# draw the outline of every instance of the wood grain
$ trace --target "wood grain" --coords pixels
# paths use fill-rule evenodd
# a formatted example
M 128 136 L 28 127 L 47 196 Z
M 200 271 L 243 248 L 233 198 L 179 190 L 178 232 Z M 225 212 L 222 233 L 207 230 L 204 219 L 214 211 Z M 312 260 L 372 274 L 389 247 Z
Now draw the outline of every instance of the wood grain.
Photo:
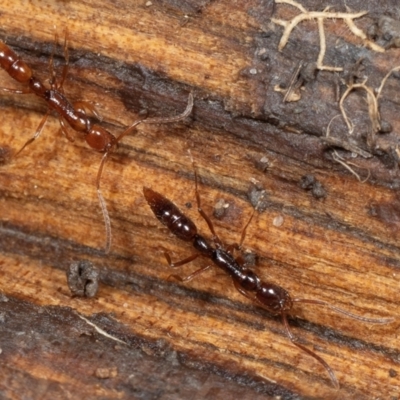
M 396 399 L 399 393 L 398 292 L 400 201 L 397 192 L 400 184 L 396 154 L 400 126 L 398 79 L 389 79 L 380 106 L 382 117 L 394 127 L 391 133 L 377 137 L 378 148 L 369 149 L 364 136 L 369 122 L 365 96 L 355 91 L 345 103 L 356 129 L 351 141 L 372 154 L 372 158 L 352 157 L 343 149 L 336 150 L 368 181 L 363 183 L 332 158 L 332 149 L 321 139 L 331 119 L 340 113 L 335 95 L 338 84 L 343 92 L 345 74 L 320 71 L 312 82 L 306 83 L 299 102 L 285 103 L 275 86 L 287 84 L 298 61 L 315 61 L 320 49 L 316 22 L 308 21 L 295 28 L 285 49 L 277 51 L 283 28 L 271 23 L 271 16 L 287 20 L 298 13 L 295 8 L 270 1 L 84 1 L 46 1 L 3 1 L 0 13 L 0 35 L 32 68 L 41 79 L 49 79 L 48 67 L 56 32 L 61 38 L 67 29 L 70 66 L 64 87 L 67 98 L 94 102 L 106 128 L 117 135 L 144 111 L 149 117 L 177 115 L 185 109 L 189 92 L 196 98 L 192 115 L 183 122 L 169 125 L 140 125 L 134 135 L 126 137 L 107 163 L 101 185 L 111 217 L 113 240 L 111 254 L 104 255 L 104 226 L 94 184 L 101 155 L 88 148 L 78 133 L 72 144 L 60 132 L 56 115 L 50 118 L 41 137 L 16 157 L 12 156 L 33 135 L 47 107 L 36 96 L 0 94 L 0 144 L 4 161 L 0 171 L 1 230 L 0 291 L 0 393 L 6 398 L 122 398 L 170 399 L 199 398 L 235 398 Z M 257 273 L 265 280 L 279 283 L 294 296 L 324 300 L 355 314 L 376 318 L 393 317 L 395 322 L 383 325 L 363 323 L 314 305 L 297 305 L 289 323 L 299 341 L 325 359 L 337 374 L 341 389 L 336 391 L 323 367 L 289 342 L 279 317 L 273 317 L 237 292 L 229 279 L 218 271 L 210 271 L 186 284 L 174 280 L 162 254 L 166 249 L 176 261 L 193 253 L 192 247 L 175 238 L 157 222 L 143 197 L 142 186 L 149 186 L 171 199 L 207 234 L 207 227 L 196 211 L 190 150 L 198 167 L 202 205 L 210 216 L 221 199 L 229 205 L 223 218 L 212 221 L 224 243 L 236 243 L 252 210 L 247 193 L 254 182 L 266 191 L 268 208 L 251 221 L 244 245 L 258 255 Z M 389 69 L 400 64 L 398 48 L 378 54 L 362 46 L 340 20 L 325 23 L 327 45 L 326 64 L 344 66 L 347 72 L 361 56 L 368 84 L 375 89 Z M 72 260 L 89 259 L 100 269 L 101 287 L 95 299 L 71 298 L 64 274 Z M 355 1 L 345 2 L 353 10 L 370 12 L 355 23 L 365 30 L 383 15 L 395 16 L 396 2 Z M 301 187 L 301 178 L 310 173 L 324 186 L 326 198 L 317 198 Z M 338 117 L 331 126 L 331 136 L 347 139 L 345 123 Z M 178 271 L 183 277 L 208 262 L 197 260 Z M 0 87 L 18 86 L 4 71 L 0 71 Z M 56 70 L 61 71 L 64 59 L 60 45 L 54 55 Z M 324 9 L 318 1 L 302 2 L 307 10 Z M 86 318 L 118 341 L 105 336 L 78 316 Z M 342 4 L 336 1 L 328 5 L 344 12 Z

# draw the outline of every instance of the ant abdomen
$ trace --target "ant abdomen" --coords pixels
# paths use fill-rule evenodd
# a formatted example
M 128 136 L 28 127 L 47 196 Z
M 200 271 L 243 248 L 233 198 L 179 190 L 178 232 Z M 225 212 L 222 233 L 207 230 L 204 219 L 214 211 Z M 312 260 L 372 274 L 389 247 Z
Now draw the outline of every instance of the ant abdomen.
M 28 83 L 32 76 L 32 72 L 28 65 L 12 50 L 4 43 L 0 41 L 0 64 L 7 72 L 12 78 L 21 83 Z
M 197 233 L 197 229 L 194 223 L 187 217 L 170 201 L 160 194 L 147 187 L 143 187 L 143 192 L 146 199 L 153 212 L 157 218 L 163 225 L 167 226 L 170 231 L 179 238 L 185 241 L 192 241 Z

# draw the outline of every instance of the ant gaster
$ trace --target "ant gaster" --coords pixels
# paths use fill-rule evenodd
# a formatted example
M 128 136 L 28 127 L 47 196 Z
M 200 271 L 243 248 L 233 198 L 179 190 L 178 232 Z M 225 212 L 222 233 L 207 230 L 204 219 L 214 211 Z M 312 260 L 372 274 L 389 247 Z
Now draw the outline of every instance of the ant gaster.
M 147 124 L 170 123 L 182 120 L 190 114 L 193 106 L 193 97 L 190 93 L 186 110 L 181 114 L 173 117 L 144 119 L 136 121 L 129 126 L 117 137 L 98 124 L 93 122 L 88 112 L 98 117 L 97 113 L 92 104 L 82 101 L 71 104 L 63 93 L 63 85 L 67 75 L 69 63 L 66 33 L 64 44 L 65 63 L 60 81 L 56 81 L 53 65 L 53 53 L 50 59 L 50 88 L 46 87 L 33 73 L 29 66 L 8 46 L 0 40 L 0 66 L 17 82 L 27 85 L 26 89 L 19 90 L 4 88 L 0 90 L 16 94 L 26 94 L 33 93 L 44 100 L 48 106 L 48 110 L 42 119 L 33 137 L 27 141 L 17 153 L 17 155 L 28 145 L 38 138 L 51 112 L 55 111 L 58 115 L 62 131 L 69 141 L 73 141 L 67 130 L 65 122 L 75 131 L 83 133 L 86 142 L 91 148 L 104 154 L 101 160 L 96 180 L 96 188 L 105 223 L 106 239 L 105 253 L 109 252 L 111 245 L 111 224 L 105 201 L 100 189 L 100 182 L 104 165 L 109 155 L 123 137 L 131 133 L 138 124 L 143 123 Z
M 249 220 L 243 229 L 239 245 L 224 246 L 215 232 L 212 222 L 202 209 L 198 189 L 196 168 L 195 171 L 195 193 L 198 211 L 206 222 L 212 234 L 215 246 L 211 245 L 209 241 L 199 234 L 193 221 L 181 212 L 176 205 L 162 195 L 147 187 L 143 188 L 144 195 L 154 214 L 161 223 L 167 226 L 170 231 L 179 238 L 192 243 L 197 252 L 186 259 L 172 263 L 169 253 L 164 253 L 168 263 L 172 267 L 178 267 L 190 262 L 200 256 L 205 256 L 232 278 L 235 288 L 243 295 L 254 301 L 273 314 L 281 316 L 287 335 L 291 342 L 322 364 L 328 373 L 334 386 L 339 389 L 339 383 L 333 370 L 324 359 L 297 341 L 290 329 L 287 316 L 292 309 L 294 303 L 308 303 L 325 306 L 348 317 L 365 322 L 382 324 L 392 322 L 394 318 L 368 318 L 356 315 L 332 305 L 326 301 L 298 298 L 292 298 L 287 290 L 276 284 L 266 281 L 262 281 L 259 276 L 234 257 L 232 253 L 232 249 L 240 249 L 245 238 L 246 230 L 250 223 L 257 208 L 255 208 Z M 208 265 L 197 270 L 185 278 L 173 276 L 181 281 L 189 281 L 212 266 Z

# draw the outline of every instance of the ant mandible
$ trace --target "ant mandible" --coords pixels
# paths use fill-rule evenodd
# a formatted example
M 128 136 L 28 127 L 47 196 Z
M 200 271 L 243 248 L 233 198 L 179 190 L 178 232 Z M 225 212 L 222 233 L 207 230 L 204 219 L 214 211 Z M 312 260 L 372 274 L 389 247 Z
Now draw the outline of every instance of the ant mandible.
M 182 114 L 173 117 L 141 119 L 136 121 L 129 126 L 117 137 L 98 124 L 93 122 L 88 112 L 99 118 L 92 104 L 82 101 L 71 104 L 64 94 L 63 87 L 67 74 L 69 65 L 69 58 L 66 32 L 64 43 L 65 64 L 63 68 L 61 79 L 57 82 L 53 66 L 54 48 L 50 60 L 50 88 L 46 87 L 33 73 L 30 67 L 8 46 L 0 40 L 0 66 L 17 82 L 28 86 L 24 90 L 3 88 L 0 90 L 16 94 L 28 94 L 33 93 L 47 102 L 48 109 L 32 138 L 28 140 L 16 154 L 17 155 L 27 146 L 39 137 L 51 111 L 55 111 L 58 115 L 62 132 L 68 140 L 73 141 L 67 130 L 65 122 L 74 130 L 83 134 L 86 142 L 92 149 L 104 153 L 100 163 L 96 179 L 96 189 L 105 224 L 106 240 L 105 253 L 109 253 L 111 246 L 111 224 L 105 201 L 100 189 L 100 182 L 105 163 L 111 152 L 124 137 L 132 132 L 136 126 L 142 123 L 147 124 L 172 123 L 182 120 L 190 114 L 193 106 L 193 97 L 190 92 L 186 109 Z M 55 40 L 57 43 L 57 34 Z
M 293 307 L 293 303 L 306 303 L 325 306 L 348 317 L 364 322 L 382 324 L 392 322 L 394 318 L 380 318 L 376 319 L 359 316 L 337 307 L 325 301 L 301 298 L 292 298 L 287 290 L 276 284 L 261 279 L 255 272 L 248 268 L 239 260 L 234 258 L 232 250 L 241 248 L 246 235 L 246 231 L 258 207 L 255 207 L 247 223 L 243 229 L 239 245 L 224 246 L 214 229 L 212 222 L 202 208 L 198 188 L 196 168 L 192 159 L 195 179 L 195 193 L 198 211 L 207 224 L 212 235 L 214 246 L 199 233 L 194 222 L 178 209 L 176 205 L 159 193 L 147 187 L 143 187 L 144 195 L 150 207 L 158 220 L 180 239 L 192 243 L 197 252 L 185 259 L 177 262 L 172 262 L 168 253 L 163 253 L 170 267 L 178 267 L 188 263 L 200 256 L 210 259 L 215 265 L 226 273 L 232 278 L 234 286 L 241 294 L 254 301 L 273 314 L 281 316 L 287 335 L 292 343 L 318 361 L 327 371 L 334 386 L 339 389 L 339 383 L 333 370 L 323 358 L 298 342 L 290 329 L 287 317 Z M 185 278 L 173 276 L 181 281 L 189 281 L 212 266 L 208 265 L 197 270 Z

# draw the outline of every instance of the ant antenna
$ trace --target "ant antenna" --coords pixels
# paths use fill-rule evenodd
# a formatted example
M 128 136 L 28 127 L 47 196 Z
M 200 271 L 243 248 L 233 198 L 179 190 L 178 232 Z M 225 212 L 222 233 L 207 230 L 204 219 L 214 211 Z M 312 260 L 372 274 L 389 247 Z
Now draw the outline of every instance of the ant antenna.
M 321 300 L 308 299 L 298 298 L 294 298 L 291 302 L 314 304 L 324 306 L 338 313 L 345 315 L 350 318 L 364 322 L 368 323 L 381 324 L 385 324 L 393 322 L 395 318 L 370 318 L 357 315 L 345 310 L 335 306 L 325 301 Z
M 187 106 L 185 110 L 180 114 L 173 117 L 159 117 L 144 119 L 137 121 L 132 124 L 121 134 L 117 137 L 116 142 L 114 146 L 124 137 L 130 133 L 137 125 L 141 123 L 148 124 L 171 123 L 180 121 L 184 119 L 189 116 L 193 108 L 194 100 L 191 91 L 189 94 Z
M 198 189 L 198 176 L 196 166 L 196 164 L 189 148 L 188 151 L 190 157 L 194 172 L 195 188 L 195 193 L 198 211 L 204 220 L 205 220 L 212 235 L 212 241 L 216 243 L 218 246 L 222 247 L 222 243 L 220 239 L 216 233 L 212 222 L 211 220 L 204 211 L 201 206 L 201 202 L 200 195 Z
M 246 236 L 247 229 L 251 222 L 257 210 L 258 212 L 259 208 L 259 207 L 261 203 L 264 200 L 265 192 L 264 190 L 260 195 L 259 199 L 258 199 L 257 203 L 252 212 L 247 223 L 245 225 L 243 229 L 241 234 L 241 238 L 239 244 L 239 249 L 241 248 L 243 243 Z
M 356 320 L 369 323 L 384 324 L 389 323 L 394 321 L 394 318 L 373 318 L 363 317 L 352 313 L 332 305 L 326 301 L 309 299 L 298 298 L 294 298 L 291 302 L 302 303 L 306 303 L 319 305 L 328 307 L 330 309 L 338 313 L 340 313 Z M 282 319 L 285 326 L 285 329 L 289 338 L 292 343 L 304 351 L 318 361 L 325 368 L 329 375 L 332 382 L 337 389 L 339 389 L 339 384 L 335 374 L 333 370 L 325 360 L 312 351 L 306 347 L 297 342 L 296 339 L 290 329 L 287 319 L 286 313 L 281 313 Z
M 39 137 L 42 132 L 43 129 L 49 116 L 51 111 L 49 109 L 43 117 L 34 135 L 27 141 L 25 143 L 15 154 L 15 157 L 19 155 L 25 148 Z
M 325 368 L 329 375 L 332 382 L 336 389 L 339 389 L 340 386 L 336 376 L 333 370 L 325 360 L 312 351 L 306 347 L 297 342 L 296 339 L 290 329 L 287 319 L 286 313 L 282 313 L 282 320 L 284 324 L 287 335 L 291 342 L 299 348 L 308 354 L 319 362 Z
M 100 185 L 100 180 L 105 163 L 106 160 L 109 153 L 105 152 L 101 160 L 96 180 L 96 188 L 98 197 L 102 212 L 105 225 L 106 239 L 105 254 L 108 254 L 111 248 L 112 237 L 111 230 L 111 223 L 110 219 L 105 200 L 101 192 Z
M 122 139 L 124 137 L 132 132 L 136 126 L 142 123 L 147 124 L 172 123 L 177 122 L 189 116 L 192 110 L 194 101 L 192 93 L 189 93 L 188 102 L 187 106 L 183 113 L 173 117 L 160 117 L 138 120 L 133 123 L 120 134 L 105 152 L 101 160 L 96 179 L 96 188 L 105 224 L 106 238 L 105 253 L 108 254 L 111 248 L 112 235 L 111 232 L 111 223 L 105 200 L 101 192 L 100 186 L 101 178 L 104 167 L 109 155 Z

